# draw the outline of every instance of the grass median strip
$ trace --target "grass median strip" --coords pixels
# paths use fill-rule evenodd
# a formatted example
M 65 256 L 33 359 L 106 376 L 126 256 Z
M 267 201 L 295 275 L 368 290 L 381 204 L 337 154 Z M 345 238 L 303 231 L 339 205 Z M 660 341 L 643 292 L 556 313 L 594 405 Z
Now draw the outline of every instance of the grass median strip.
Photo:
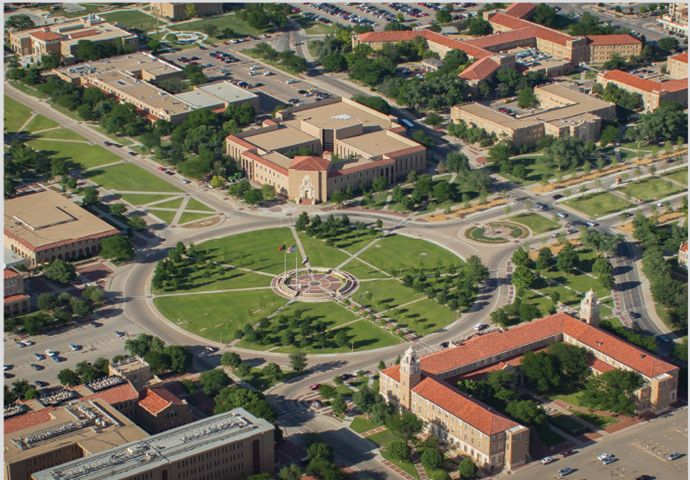
M 605 192 L 586 195 L 575 199 L 564 202 L 564 204 L 569 206 L 594 218 L 604 215 L 622 210 L 631 207 L 631 203 L 611 193 Z
M 519 223 L 526 226 L 531 229 L 533 233 L 537 235 L 549 231 L 559 228 L 559 223 L 536 213 L 524 213 L 509 218 L 508 220 Z

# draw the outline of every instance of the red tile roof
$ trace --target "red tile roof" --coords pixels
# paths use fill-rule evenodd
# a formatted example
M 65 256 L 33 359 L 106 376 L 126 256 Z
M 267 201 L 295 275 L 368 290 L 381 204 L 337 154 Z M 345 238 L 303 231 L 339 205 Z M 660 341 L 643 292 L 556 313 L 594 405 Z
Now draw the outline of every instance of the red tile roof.
M 566 45 L 568 41 L 572 41 L 576 38 L 558 31 L 537 24 L 532 22 L 511 16 L 501 12 L 497 12 L 490 17 L 489 21 L 508 28 L 512 30 L 516 30 L 531 27 L 535 29 L 534 32 L 536 37 L 540 39 L 550 41 L 562 45 Z
M 688 84 L 688 79 L 669 80 L 664 82 L 659 82 L 652 80 L 644 79 L 630 73 L 619 70 L 612 70 L 607 72 L 603 76 L 605 79 L 627 85 L 631 87 L 648 92 L 679 92 L 683 90 L 687 90 Z
M 87 30 L 79 31 L 72 33 L 69 34 L 70 39 L 77 39 L 95 35 L 98 34 L 98 31 L 91 29 Z
M 398 365 L 394 365 L 392 366 L 380 371 L 380 373 L 386 376 L 387 376 L 397 382 L 401 381 L 400 380 L 400 366 Z
M 492 435 L 520 425 L 515 422 L 497 413 L 475 400 L 471 399 L 443 382 L 428 376 L 413 388 L 414 393 L 424 398 L 474 427 L 487 435 Z
M 110 404 L 115 405 L 127 401 L 136 400 L 139 398 L 139 394 L 133 386 L 128 383 L 124 383 L 113 387 L 99 391 L 84 397 L 84 400 L 101 399 Z
M 461 72 L 458 76 L 459 78 L 470 81 L 479 81 L 484 80 L 491 76 L 499 67 L 500 65 L 492 59 L 487 57 L 474 62 L 474 63 Z
M 610 371 L 615 370 L 615 368 L 596 358 L 592 358 L 590 362 L 590 367 L 594 370 L 598 372 L 603 373 Z
M 8 279 L 16 277 L 22 275 L 17 272 L 17 271 L 7 268 L 5 268 L 4 271 L 4 279 Z
M 39 40 L 46 41 L 51 41 L 58 40 L 62 39 L 62 36 L 56 33 L 50 31 L 38 30 L 40 31 L 31 32 L 30 35 L 35 38 Z
M 330 162 L 322 157 L 314 156 L 296 156 L 292 161 L 290 165 L 290 169 L 305 171 L 327 171 L 330 164 Z
M 4 305 L 10 305 L 17 302 L 26 301 L 30 298 L 29 295 L 25 294 L 16 294 L 14 295 L 4 296 Z
M 256 149 L 256 147 L 248 142 L 234 135 L 229 135 L 226 137 L 226 141 L 229 141 L 241 146 L 249 150 Z
M 688 63 L 688 51 L 681 53 L 671 57 L 668 58 L 674 60 L 676 61 L 679 61 L 684 63 Z
M 642 43 L 639 39 L 627 34 L 610 34 L 608 35 L 589 35 L 586 37 L 589 41 L 590 45 L 634 45 L 638 44 L 641 45 Z
M 42 408 L 38 410 L 28 412 L 8 418 L 4 419 L 4 434 L 7 435 L 24 429 L 29 428 L 48 422 L 53 418 L 51 413 L 56 407 L 48 407 L 46 408 Z
M 505 14 L 518 18 L 523 18 L 529 15 L 536 7 L 536 5 L 531 3 L 513 3 L 505 10 Z
M 476 39 L 469 40 L 466 42 L 475 46 L 488 49 L 502 47 L 500 46 L 522 40 L 531 41 L 534 45 L 537 34 L 535 27 L 527 27 L 515 30 L 500 32 L 491 35 L 480 37 Z
M 184 403 L 182 400 L 166 388 L 151 388 L 146 391 L 145 396 L 137 404 L 153 415 L 156 415 L 171 405 Z
M 416 30 L 414 31 L 394 31 L 370 32 L 359 34 L 358 39 L 364 43 L 377 43 L 411 41 L 420 36 L 431 42 L 450 48 L 460 50 L 474 58 L 483 58 L 492 54 L 481 48 L 479 48 L 465 41 L 454 40 L 443 35 L 429 30 Z
M 680 246 L 680 250 L 684 252 L 687 252 L 688 250 L 688 244 L 689 243 L 685 242 Z
M 242 152 L 242 156 L 253 160 L 266 166 L 271 169 L 280 173 L 284 175 L 288 175 L 288 169 L 285 168 L 255 153 L 254 154 L 255 150 L 251 150 Z

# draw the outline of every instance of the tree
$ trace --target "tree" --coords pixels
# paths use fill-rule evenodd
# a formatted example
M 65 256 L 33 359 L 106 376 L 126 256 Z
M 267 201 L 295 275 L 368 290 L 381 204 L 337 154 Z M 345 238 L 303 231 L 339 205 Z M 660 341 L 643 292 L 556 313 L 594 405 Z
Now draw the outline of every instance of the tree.
M 242 361 L 240 355 L 235 352 L 224 352 L 221 358 L 221 365 L 230 367 L 235 368 L 240 365 Z
M 482 36 L 491 34 L 493 30 L 490 23 L 479 16 L 475 16 L 468 23 L 468 31 L 470 35 L 475 35 Z
M 97 204 L 99 200 L 99 193 L 96 187 L 92 186 L 82 188 L 82 205 L 86 206 L 93 205 Z
M 528 108 L 536 106 L 538 104 L 538 100 L 532 88 L 524 88 L 518 91 L 518 105 L 522 108 Z
M 28 15 L 22 14 L 18 14 L 8 17 L 5 23 L 5 27 L 8 29 L 17 30 L 25 30 L 30 29 L 35 27 L 35 23 Z
M 52 262 L 43 268 L 43 272 L 44 276 L 50 279 L 63 284 L 68 284 L 76 279 L 76 268 L 72 264 L 59 259 L 57 259 Z
M 523 247 L 519 247 L 512 255 L 511 260 L 515 266 L 522 266 L 530 269 L 531 264 L 531 260 L 527 251 Z
M 441 24 L 446 24 L 451 22 L 452 20 L 452 13 L 451 15 L 452 10 L 444 7 L 436 12 L 436 21 Z
M 296 351 L 291 353 L 289 357 L 290 361 L 290 365 L 293 370 L 294 371 L 298 372 L 302 371 L 306 368 L 307 364 L 306 355 L 301 351 Z
M 537 261 L 536 264 L 536 268 L 543 271 L 550 269 L 553 263 L 553 256 L 550 248 L 544 247 L 539 250 Z
M 185 5 L 185 15 L 187 19 L 190 19 L 195 17 L 198 16 L 198 10 L 197 6 L 193 3 L 189 3 Z
M 275 363 L 271 362 L 264 367 L 262 371 L 263 375 L 272 383 L 282 380 L 284 375 L 282 370 L 280 366 Z
M 557 359 L 560 370 L 562 374 L 565 378 L 564 383 L 571 386 L 580 384 L 589 374 L 589 358 L 585 349 L 561 342 L 556 342 L 549 346 L 547 353 Z
M 636 372 L 615 369 L 604 373 L 600 375 L 595 375 L 591 376 L 583 392 L 582 399 L 585 404 L 593 408 L 605 409 L 618 414 L 631 415 L 635 412 L 636 398 L 634 392 L 645 383 L 641 376 Z
M 74 371 L 70 369 L 63 369 L 58 373 L 57 377 L 61 384 L 67 386 L 75 386 L 80 384 L 80 378 L 78 374 Z
M 432 448 L 428 448 L 423 451 L 421 457 L 421 461 L 423 465 L 427 471 L 431 470 L 435 470 L 441 467 L 443 463 L 443 456 L 439 450 Z
M 462 480 L 475 478 L 477 474 L 477 468 L 473 461 L 468 457 L 466 457 L 460 462 L 458 471 Z
M 531 287 L 534 282 L 536 278 L 532 270 L 531 270 L 521 265 L 515 268 L 510 282 L 515 286 L 516 289 L 520 291 Z
M 408 442 L 417 434 L 421 431 L 423 424 L 421 420 L 414 414 L 408 411 L 405 411 L 400 414 L 394 415 L 390 417 L 386 425 L 391 431 L 397 434 L 406 441 Z
M 538 425 L 543 423 L 546 419 L 546 414 L 542 407 L 536 402 L 532 400 L 516 400 L 508 403 L 505 412 L 518 422 L 529 425 Z
M 344 414 L 347 408 L 346 402 L 341 395 L 336 395 L 336 397 L 331 401 L 331 405 L 333 412 L 336 416 L 340 416 Z
M 325 460 L 329 462 L 333 462 L 333 451 L 332 447 L 325 443 L 321 442 L 314 442 L 307 447 L 307 461 L 318 460 Z
M 561 378 L 558 367 L 557 361 L 551 356 L 546 354 L 540 353 L 527 352 L 523 357 L 522 366 L 522 370 L 525 376 L 531 383 L 535 385 L 537 390 L 541 393 L 546 393 L 559 386 L 561 382 Z
M 202 387 L 202 391 L 208 396 L 213 397 L 219 393 L 223 389 L 231 384 L 231 380 L 222 369 L 216 369 L 210 370 L 202 373 L 199 378 Z
M 406 461 L 410 459 L 411 455 L 411 450 L 406 441 L 400 440 L 395 440 L 388 445 L 387 449 L 394 458 L 402 461 Z
M 668 54 L 678 50 L 680 44 L 677 38 L 671 37 L 664 37 L 657 41 L 658 47 L 663 50 Z
M 559 271 L 566 273 L 572 271 L 575 267 L 578 261 L 578 255 L 573 245 L 568 241 L 558 254 L 556 260 L 556 265 Z
M 294 463 L 281 468 L 278 474 L 279 480 L 300 480 L 303 474 L 301 468 Z
M 619 135 L 619 131 L 617 127 L 613 125 L 607 125 L 602 131 L 600 137 L 600 145 L 605 147 L 607 145 L 615 143 L 618 139 Z
M 261 190 L 257 189 L 249 189 L 243 196 L 243 200 L 247 203 L 251 205 L 256 205 L 260 203 L 264 198 Z
M 133 247 L 130 239 L 120 235 L 117 235 L 108 237 L 101 240 L 101 250 L 100 254 L 103 258 L 110 259 L 116 262 L 122 262 L 130 260 L 134 257 Z
M 170 365 L 170 357 L 165 353 L 158 351 L 150 351 L 142 358 L 150 365 L 152 373 L 159 374 L 168 369 Z
M 100 305 L 104 300 L 105 295 L 104 291 L 100 288 L 96 286 L 87 286 L 82 292 L 82 298 L 88 300 L 93 305 Z
M 188 370 L 192 363 L 192 356 L 188 349 L 182 346 L 170 345 L 165 348 L 165 354 L 169 356 L 170 360 L 170 370 L 174 372 L 181 373 Z
M 533 22 L 543 25 L 547 27 L 553 27 L 556 21 L 557 14 L 554 8 L 547 4 L 539 3 L 534 11 L 532 19 Z
M 241 387 L 235 386 L 225 387 L 214 399 L 214 414 L 223 413 L 236 408 L 243 408 L 253 415 L 271 422 L 275 421 L 276 417 L 275 413 L 262 394 L 258 392 Z

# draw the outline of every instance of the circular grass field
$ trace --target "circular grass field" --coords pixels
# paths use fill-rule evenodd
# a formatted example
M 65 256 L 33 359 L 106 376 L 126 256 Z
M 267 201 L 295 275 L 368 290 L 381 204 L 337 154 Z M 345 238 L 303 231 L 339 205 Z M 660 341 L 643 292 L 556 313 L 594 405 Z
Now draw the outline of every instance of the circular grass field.
M 400 235 L 382 237 L 375 230 L 350 231 L 329 242 L 298 232 L 299 244 L 289 228 L 274 228 L 255 231 L 208 241 L 195 247 L 199 252 L 195 264 L 183 267 L 176 289 L 153 289 L 155 306 L 166 318 L 193 333 L 221 343 L 229 343 L 239 338 L 238 346 L 265 351 L 289 352 L 298 349 L 311 353 L 331 353 L 380 348 L 428 334 L 456 320 L 460 314 L 424 294 L 402 284 L 401 277 L 410 271 L 418 275 L 421 269 L 430 274 L 463 265 L 462 260 L 450 251 L 429 242 Z M 303 267 L 300 245 L 313 268 L 340 270 L 354 277 L 359 284 L 352 294 L 337 301 L 307 302 L 291 300 L 275 293 L 271 284 L 274 278 L 287 270 Z M 239 337 L 238 332 L 246 330 L 248 325 L 258 332 Z M 296 252 L 286 253 L 293 244 Z

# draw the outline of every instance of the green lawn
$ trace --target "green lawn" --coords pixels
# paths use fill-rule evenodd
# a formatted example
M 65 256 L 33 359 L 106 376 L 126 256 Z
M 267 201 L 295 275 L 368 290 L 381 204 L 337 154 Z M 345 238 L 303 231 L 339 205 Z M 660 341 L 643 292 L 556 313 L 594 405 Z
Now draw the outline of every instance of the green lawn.
M 565 439 L 549 428 L 547 423 L 534 427 L 541 442 L 548 447 L 557 445 L 565 441 Z
M 350 273 L 356 277 L 361 280 L 375 278 L 385 278 L 385 275 L 378 270 L 367 265 L 362 262 L 358 259 L 354 258 L 347 263 L 342 269 Z
M 359 232 L 355 230 L 339 235 L 334 240 L 334 246 L 342 249 L 352 254 L 355 253 L 371 242 L 378 236 L 378 232 L 368 228 Z
M 356 416 L 353 420 L 349 428 L 358 433 L 362 433 L 382 425 L 382 424 L 374 422 L 364 416 Z
M 395 235 L 381 239 L 361 254 L 360 258 L 393 275 L 394 271 L 421 267 L 432 268 L 440 265 L 463 264 L 462 260 L 451 252 L 443 248 L 429 242 L 400 235 Z
M 59 14 L 60 16 L 64 16 L 68 18 L 73 18 L 86 16 L 90 14 L 97 12 L 109 4 L 97 3 L 79 3 L 80 6 L 84 8 L 77 11 L 69 12 L 62 10 L 54 14 L 55 15 Z
M 557 399 L 563 401 L 572 405 L 581 407 L 585 407 L 582 401 L 582 397 L 583 391 L 579 391 L 569 394 L 562 394 L 551 396 L 552 400 Z
M 587 432 L 591 430 L 591 429 L 577 420 L 574 416 L 570 415 L 556 415 L 549 417 L 549 420 L 547 421 L 565 432 L 575 436 L 580 435 Z
M 193 198 L 191 198 L 188 203 L 186 207 L 186 210 L 193 210 L 206 211 L 211 213 L 215 213 L 213 209 L 207 205 Z
M 183 199 L 182 197 L 177 197 L 179 198 L 174 198 L 170 200 L 152 205 L 151 208 L 173 208 L 178 209 L 182 203 Z
M 393 441 L 398 440 L 397 436 L 388 430 L 386 430 L 366 438 L 381 447 L 381 455 L 386 459 L 398 466 L 403 470 L 414 478 L 419 478 L 414 465 L 408 461 L 401 461 L 391 455 L 387 448 Z
M 685 167 L 684 169 L 677 170 L 673 172 L 663 175 L 663 177 L 667 177 L 677 182 L 687 186 L 688 184 L 688 171 Z
M 538 161 L 539 157 L 526 155 L 527 156 L 519 156 L 511 157 L 511 163 L 523 165 L 526 172 L 525 178 L 519 178 L 509 174 L 503 173 L 499 174 L 514 182 L 523 185 L 528 185 L 540 181 L 545 175 L 548 179 L 554 177 L 555 171 L 546 167 L 543 163 Z
M 349 351 L 353 347 L 357 350 L 364 350 L 380 348 L 391 346 L 400 343 L 401 339 L 385 330 L 379 326 L 374 324 L 368 320 L 359 320 L 343 327 L 348 335 L 350 343 L 337 351 Z M 327 353 L 327 350 L 322 350 L 323 353 Z
M 674 184 L 659 178 L 647 178 L 640 181 L 628 184 L 620 189 L 621 191 L 630 196 L 642 201 L 650 201 L 657 200 L 682 191 L 685 189 L 679 187 Z
M 82 143 L 60 142 L 54 142 L 47 139 L 38 138 L 27 143 L 35 149 L 46 151 L 50 157 L 67 159 L 70 162 L 71 168 L 86 169 L 120 161 L 120 157 L 101 147 L 96 145 Z M 137 167 L 131 166 L 134 168 L 141 170 Z
M 604 193 L 597 193 L 588 195 L 564 202 L 565 204 L 594 218 L 614 212 L 619 211 L 632 206 L 632 204 L 611 193 L 606 192 Z
M 430 299 L 424 299 L 406 306 L 397 308 L 395 311 L 400 314 L 394 315 L 398 321 L 399 325 L 406 326 L 421 336 L 429 334 L 450 323 L 458 317 L 457 313 L 453 311 L 448 307 Z
M 60 125 L 53 120 L 39 114 L 37 115 L 26 125 L 25 130 L 30 132 L 34 132 L 50 128 L 58 127 Z M 58 137 L 51 137 L 54 138 L 60 138 Z
M 601 429 L 618 422 L 616 418 L 608 416 L 600 415 L 592 413 L 578 412 L 573 413 L 578 417 L 596 426 Z
M 157 24 L 156 18 L 137 10 L 133 10 L 129 11 L 121 11 L 110 13 L 105 13 L 100 16 L 109 22 L 117 22 L 126 27 L 142 30 L 144 31 L 156 28 Z
M 186 211 L 181 214 L 178 224 L 183 224 L 206 218 L 214 214 L 211 212 L 206 213 L 186 212 Z
M 170 198 L 168 194 L 121 194 L 118 196 L 125 201 L 131 204 L 136 206 L 143 205 L 168 198 Z
M 298 234 L 306 254 L 308 256 L 310 265 L 317 267 L 326 267 L 331 268 L 335 267 L 349 258 L 347 254 L 333 247 L 326 245 L 324 240 L 312 237 L 305 233 L 299 232 Z
M 190 295 L 154 298 L 154 303 L 163 315 L 181 327 L 191 332 L 215 341 L 228 342 L 232 340 L 236 331 L 248 323 L 253 323 L 270 314 L 277 308 L 286 303 L 285 299 L 274 294 L 269 290 L 255 291 Z
M 6 95 L 4 97 L 4 130 L 14 132 L 18 131 L 31 115 L 31 110 L 27 107 L 11 98 Z
M 277 249 L 282 245 L 292 246 L 294 242 L 293 236 L 288 228 L 273 228 L 249 232 L 219 239 L 212 240 L 199 245 L 200 249 L 204 251 L 213 260 L 237 266 L 275 274 L 283 272 L 284 266 L 285 254 Z M 287 255 L 287 261 L 288 269 L 294 268 L 294 257 L 298 255 L 298 262 L 301 260 L 298 253 Z
M 219 266 L 215 267 L 205 268 L 196 264 L 193 268 L 185 268 L 182 280 L 175 292 L 192 292 L 259 287 L 270 287 L 271 277 L 237 269 L 225 268 Z M 167 293 L 173 291 L 168 289 L 156 293 Z
M 226 28 L 232 29 L 235 34 L 242 35 L 258 35 L 263 32 L 252 27 L 246 22 L 240 19 L 238 15 L 231 13 L 225 15 L 184 23 L 172 26 L 169 28 L 174 31 L 199 31 L 204 32 L 205 26 L 210 25 L 216 26 L 219 32 Z
M 126 163 L 86 172 L 86 176 L 91 180 L 110 190 L 121 191 L 162 192 L 181 192 L 178 188 L 135 165 Z
M 163 221 L 168 224 L 171 224 L 175 216 L 176 212 L 174 211 L 161 210 L 157 210 L 153 208 L 147 208 L 147 211 Z
M 87 141 L 87 139 L 78 134 L 72 130 L 63 127 L 58 129 L 48 131 L 36 134 L 39 138 L 48 140 L 55 139 L 67 140 L 80 141 Z
M 336 27 L 332 25 L 325 25 L 321 23 L 316 23 L 306 28 L 305 27 L 305 32 L 310 35 L 318 35 L 323 34 L 323 35 L 335 33 Z
M 531 229 L 534 234 L 539 234 L 556 229 L 561 225 L 557 222 L 535 213 L 524 213 L 508 218 L 508 220 L 524 225 Z
M 378 310 L 382 310 L 395 307 L 398 305 L 409 302 L 415 299 L 421 298 L 423 294 L 405 286 L 397 280 L 392 279 L 362 283 L 354 295 L 354 300 L 364 305 L 370 304 Z M 368 293 L 371 293 L 371 300 L 367 300 Z

